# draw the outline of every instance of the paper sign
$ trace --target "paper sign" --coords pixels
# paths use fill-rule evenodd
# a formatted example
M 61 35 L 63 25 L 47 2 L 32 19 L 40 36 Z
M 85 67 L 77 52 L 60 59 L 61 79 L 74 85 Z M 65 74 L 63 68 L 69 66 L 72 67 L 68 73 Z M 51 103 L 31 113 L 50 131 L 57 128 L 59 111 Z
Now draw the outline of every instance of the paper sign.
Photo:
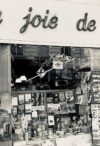
M 18 106 L 18 98 L 16 97 L 12 97 L 12 106 Z
M 39 110 L 40 111 L 44 111 L 44 106 L 32 106 L 32 110 L 34 111 Z
M 37 118 L 38 116 L 37 111 L 33 111 L 32 114 L 33 119 L 34 118 Z
M 18 96 L 19 98 L 19 103 L 22 104 L 24 103 L 24 95 L 20 95 Z
M 62 70 L 63 68 L 63 62 L 59 60 L 57 61 L 53 61 L 53 69 L 58 69 Z
M 26 114 L 25 117 L 25 119 L 30 120 L 31 120 L 31 114 Z
M 31 110 L 32 109 L 32 105 L 30 104 L 25 104 L 25 110 Z
M 99 106 L 100 106 L 99 104 L 92 104 L 91 106 L 92 120 L 92 131 L 93 137 L 93 141 L 99 138 L 100 134 L 100 127 L 99 124 L 100 126 L 99 117 L 99 112 L 98 114 L 99 110 Z
M 49 116 L 48 117 L 48 122 L 49 126 L 51 126 L 55 125 L 54 118 L 55 117 L 51 115 Z
M 31 101 L 31 94 L 25 94 L 25 101 L 27 102 Z

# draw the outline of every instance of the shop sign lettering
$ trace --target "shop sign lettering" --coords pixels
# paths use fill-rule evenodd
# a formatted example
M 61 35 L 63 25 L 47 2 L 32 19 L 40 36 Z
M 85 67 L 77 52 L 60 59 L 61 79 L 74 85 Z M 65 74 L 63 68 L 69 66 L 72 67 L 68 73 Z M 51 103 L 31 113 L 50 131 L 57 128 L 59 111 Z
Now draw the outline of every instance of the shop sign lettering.
M 2 16 L 2 11 L 0 11 L 0 25 L 3 21 Z
M 41 15 L 37 14 L 33 16 L 32 15 L 32 11 L 33 11 L 32 7 L 29 7 L 28 13 L 29 12 L 23 19 L 25 20 L 25 24 L 21 27 L 20 32 L 20 33 L 24 33 L 28 28 L 30 24 L 33 28 L 36 28 L 40 26 L 41 26 L 45 29 L 49 28 L 50 29 L 55 29 L 58 25 L 58 17 L 56 16 L 52 16 L 50 19 L 49 16 L 50 10 L 47 9 L 45 12 L 45 16 L 43 18 Z M 91 32 L 95 30 L 96 28 L 96 21 L 94 19 L 88 20 L 88 13 L 86 13 L 85 12 L 84 17 L 83 19 L 79 19 L 76 23 L 76 28 L 78 31 L 82 31 L 86 32 L 87 31 Z
M 49 18 L 49 16 L 48 16 L 50 12 L 50 10 L 46 10 L 45 14 L 46 12 L 46 14 L 43 18 L 41 15 L 37 14 L 33 16 L 30 16 L 33 14 L 31 14 L 33 10 L 31 6 L 29 9 L 29 14 L 24 17 L 23 19 L 25 20 L 25 24 L 21 27 L 20 32 L 20 33 L 24 33 L 27 29 L 29 26 L 30 25 L 35 28 L 40 27 L 38 26 L 42 25 L 42 27 L 46 29 L 47 28 L 53 29 L 57 27 L 58 23 L 58 17 L 56 16 L 52 16 L 54 17 Z
M 41 16 L 40 14 L 34 14 L 36 15 L 32 16 L 33 9 L 34 8 L 30 7 L 29 6 L 28 13 L 25 17 L 23 17 L 24 22 L 25 21 L 24 25 L 20 28 L 20 33 L 25 33 L 23 32 L 27 31 L 28 27 L 31 26 L 34 28 L 37 28 L 41 26 L 42 28 L 47 29 L 47 28 L 50 29 L 55 29 L 58 25 L 58 20 L 59 20 L 57 16 L 55 15 L 51 17 L 49 16 L 50 12 L 50 11 L 48 8 L 45 12 L 45 16 Z M 84 17 L 79 19 L 76 23 L 76 27 L 77 31 L 82 31 L 86 32 L 87 31 L 92 32 L 96 30 L 96 20 L 92 19 L 90 20 L 89 21 L 88 16 L 89 18 L 88 13 L 84 13 Z M 0 25 L 3 21 L 2 16 L 2 12 L 0 9 Z
M 93 19 L 88 21 L 88 13 L 86 13 L 85 12 L 84 17 L 83 19 L 79 19 L 77 22 L 76 27 L 78 31 L 90 31 L 91 32 L 95 30 L 96 28 L 96 21 Z

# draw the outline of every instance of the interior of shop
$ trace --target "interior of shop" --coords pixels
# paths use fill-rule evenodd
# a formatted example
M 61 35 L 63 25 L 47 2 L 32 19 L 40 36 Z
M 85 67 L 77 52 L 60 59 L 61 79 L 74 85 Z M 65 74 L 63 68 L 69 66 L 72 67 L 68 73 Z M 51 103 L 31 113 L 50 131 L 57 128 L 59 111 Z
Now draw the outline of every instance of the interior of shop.
M 12 110 L 13 128 L 12 133 L 14 142 L 19 141 L 31 141 L 34 139 L 40 139 L 53 137 L 58 138 L 67 137 L 72 135 L 89 134 L 91 135 L 91 120 L 90 103 L 92 102 L 91 93 L 91 71 L 90 52 L 90 48 L 77 47 L 61 46 L 43 46 L 37 45 L 39 46 L 33 45 L 12 45 L 11 50 L 11 74 L 12 102 Z

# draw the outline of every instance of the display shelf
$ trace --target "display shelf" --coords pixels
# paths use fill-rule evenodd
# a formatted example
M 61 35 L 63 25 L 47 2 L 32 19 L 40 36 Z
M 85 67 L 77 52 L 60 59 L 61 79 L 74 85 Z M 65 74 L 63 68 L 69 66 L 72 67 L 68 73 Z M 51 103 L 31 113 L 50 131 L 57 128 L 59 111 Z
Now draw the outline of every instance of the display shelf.
M 91 95 L 93 99 L 93 103 L 100 103 L 100 71 L 92 71 L 92 75 L 91 80 L 92 84 L 91 85 Z
M 63 133 L 74 133 L 75 130 L 78 131 L 76 130 L 78 129 L 74 129 L 75 124 L 75 120 L 77 123 L 78 119 L 77 118 L 78 114 L 76 110 L 76 104 L 73 90 L 37 90 L 33 91 L 18 91 L 12 92 L 12 100 L 15 96 L 16 97 L 18 98 L 18 105 L 15 106 L 15 104 L 13 107 L 16 112 L 16 110 L 20 111 L 22 110 L 18 108 L 23 105 L 24 105 L 24 112 L 18 113 L 17 114 L 17 119 L 22 116 L 27 120 L 26 124 L 28 124 L 28 128 L 27 130 L 29 134 L 29 138 L 30 140 L 35 139 L 38 137 L 42 138 L 43 134 L 46 138 L 47 134 L 48 136 L 51 128 L 53 132 L 53 134 L 57 134 L 58 130 L 59 131 Z M 41 103 L 39 104 L 35 103 L 35 99 L 38 103 L 38 100 L 36 100 L 36 97 L 40 97 L 38 96 L 43 97 L 42 101 L 42 105 Z M 25 98 L 19 104 L 19 96 L 22 100 L 23 95 L 24 97 Z M 23 126 L 24 128 L 25 130 L 25 126 Z M 22 124 L 25 125 L 25 124 L 26 123 Z M 23 104 L 22 102 L 23 101 Z

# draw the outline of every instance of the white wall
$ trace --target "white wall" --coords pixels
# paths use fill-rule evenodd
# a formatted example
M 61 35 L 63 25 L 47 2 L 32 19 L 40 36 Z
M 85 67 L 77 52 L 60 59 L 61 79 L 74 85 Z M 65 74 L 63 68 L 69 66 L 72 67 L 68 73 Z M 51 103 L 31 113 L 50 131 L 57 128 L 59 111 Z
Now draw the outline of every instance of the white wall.
M 1 107 L 2 107 L 6 110 L 10 112 L 11 108 L 11 60 L 10 55 L 11 57 L 10 52 L 10 45 L 1 45 L 0 43 L 0 91 Z
M 96 4 L 100 5 L 100 0 L 53 0 L 56 1 L 65 1 L 72 2 L 85 3 L 92 4 Z

